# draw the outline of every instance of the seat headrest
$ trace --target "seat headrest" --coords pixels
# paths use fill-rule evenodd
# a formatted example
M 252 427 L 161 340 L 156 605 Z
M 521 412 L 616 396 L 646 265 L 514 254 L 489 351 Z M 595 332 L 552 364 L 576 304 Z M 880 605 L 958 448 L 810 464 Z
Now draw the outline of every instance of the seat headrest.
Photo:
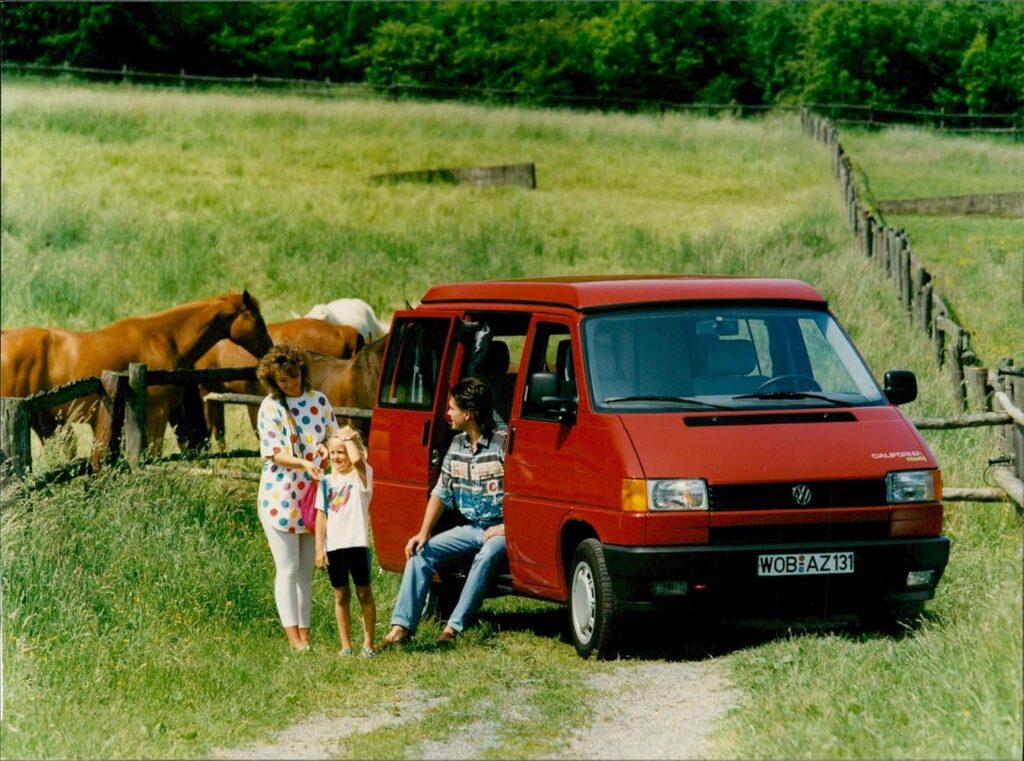
M 560 382 L 569 382 L 575 380 L 575 374 L 572 362 L 571 345 L 571 339 L 563 339 L 557 344 L 556 365 L 556 370 L 558 374 Z
M 707 344 L 707 366 L 709 375 L 748 375 L 756 366 L 756 353 L 752 341 L 739 339 L 728 340 L 716 339 Z
M 498 340 L 492 340 L 489 346 L 486 354 L 477 367 L 477 372 L 493 376 L 505 374 L 508 371 L 510 363 L 510 352 L 508 346 L 505 342 Z

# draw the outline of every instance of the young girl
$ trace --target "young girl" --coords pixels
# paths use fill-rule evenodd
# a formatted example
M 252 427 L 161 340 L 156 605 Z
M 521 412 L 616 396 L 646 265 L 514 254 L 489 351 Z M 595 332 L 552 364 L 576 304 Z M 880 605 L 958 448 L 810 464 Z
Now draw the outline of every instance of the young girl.
M 327 569 L 335 595 L 335 613 L 342 648 L 340 654 L 346 657 L 352 653 L 350 633 L 350 592 L 347 581 L 350 574 L 360 603 L 363 629 L 363 643 L 361 654 L 366 657 L 374 657 L 373 642 L 376 620 L 376 608 L 371 586 L 369 554 L 368 510 L 372 492 L 372 468 L 366 461 L 366 450 L 358 431 L 346 426 L 331 436 L 327 444 L 332 471 L 324 480 L 327 497 L 325 505 L 323 487 L 319 490 L 317 500 L 316 547 L 316 566 Z

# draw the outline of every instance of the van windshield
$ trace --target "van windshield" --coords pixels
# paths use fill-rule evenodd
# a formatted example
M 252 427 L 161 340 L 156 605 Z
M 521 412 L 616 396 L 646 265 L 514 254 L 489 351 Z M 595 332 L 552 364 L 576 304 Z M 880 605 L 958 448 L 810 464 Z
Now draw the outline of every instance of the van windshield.
M 583 344 L 592 409 L 610 412 L 724 408 L 731 409 L 805 406 L 826 407 L 883 404 L 884 396 L 846 334 L 827 311 L 800 307 L 774 306 L 706 306 L 676 306 L 611 312 L 587 317 L 583 324 Z

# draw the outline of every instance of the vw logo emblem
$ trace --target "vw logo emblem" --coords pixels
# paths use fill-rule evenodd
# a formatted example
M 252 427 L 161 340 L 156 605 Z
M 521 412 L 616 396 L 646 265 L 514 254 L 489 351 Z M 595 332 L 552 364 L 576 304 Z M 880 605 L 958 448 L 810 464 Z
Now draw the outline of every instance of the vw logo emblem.
M 796 504 L 800 506 L 805 506 L 809 504 L 812 498 L 811 488 L 804 484 L 799 484 L 792 487 L 791 492 L 793 498 Z

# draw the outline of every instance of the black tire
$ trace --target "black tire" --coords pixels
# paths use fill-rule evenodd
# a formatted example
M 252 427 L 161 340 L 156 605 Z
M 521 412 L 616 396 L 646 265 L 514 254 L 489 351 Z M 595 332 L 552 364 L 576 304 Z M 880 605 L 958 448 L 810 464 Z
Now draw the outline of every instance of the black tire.
M 621 614 L 604 558 L 602 545 L 595 539 L 586 539 L 576 548 L 568 576 L 570 635 L 577 653 L 584 658 L 595 656 L 604 660 L 618 653 L 615 646 L 618 625 Z

